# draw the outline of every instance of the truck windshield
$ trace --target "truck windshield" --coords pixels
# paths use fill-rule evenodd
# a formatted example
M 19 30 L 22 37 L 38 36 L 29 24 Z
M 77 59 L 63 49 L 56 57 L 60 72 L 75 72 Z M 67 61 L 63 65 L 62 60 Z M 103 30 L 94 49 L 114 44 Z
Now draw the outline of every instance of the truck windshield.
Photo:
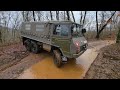
M 71 31 L 72 37 L 82 37 L 83 36 L 81 30 L 81 26 L 77 24 L 73 24 L 71 28 Z

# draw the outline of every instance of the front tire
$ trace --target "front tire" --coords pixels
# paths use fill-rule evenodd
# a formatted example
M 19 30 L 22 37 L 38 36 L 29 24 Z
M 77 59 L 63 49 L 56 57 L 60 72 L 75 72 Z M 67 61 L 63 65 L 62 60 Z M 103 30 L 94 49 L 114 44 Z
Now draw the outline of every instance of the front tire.
M 59 50 L 53 50 L 54 63 L 58 68 L 62 66 L 62 59 L 61 54 Z

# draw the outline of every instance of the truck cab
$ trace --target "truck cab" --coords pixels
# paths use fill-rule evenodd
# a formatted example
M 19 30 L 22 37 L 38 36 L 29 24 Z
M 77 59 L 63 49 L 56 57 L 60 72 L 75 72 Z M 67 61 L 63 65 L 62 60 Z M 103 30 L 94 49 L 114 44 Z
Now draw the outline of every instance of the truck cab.
M 53 25 L 53 31 L 51 39 L 52 39 L 52 44 L 57 47 L 59 47 L 63 55 L 64 56 L 68 58 L 76 58 L 80 56 L 80 55 L 86 51 L 87 47 L 88 43 L 87 45 L 87 40 L 85 39 L 84 34 L 86 31 L 86 30 L 81 27 L 83 26 L 76 23 L 70 22 L 72 23 L 58 23 Z

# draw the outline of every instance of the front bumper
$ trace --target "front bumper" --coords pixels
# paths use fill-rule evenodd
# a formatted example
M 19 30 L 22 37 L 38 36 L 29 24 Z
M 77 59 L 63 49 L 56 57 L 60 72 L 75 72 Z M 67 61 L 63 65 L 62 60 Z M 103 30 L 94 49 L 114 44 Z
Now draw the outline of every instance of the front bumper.
M 81 52 L 77 54 L 73 54 L 72 57 L 72 58 L 76 58 L 83 54 L 87 49 L 83 51 L 81 51 Z
M 87 49 L 88 44 L 86 44 L 84 45 L 83 44 L 82 49 L 78 54 L 74 54 L 73 53 L 72 58 L 76 58 L 83 54 Z M 84 49 L 83 46 L 84 46 L 85 46 Z

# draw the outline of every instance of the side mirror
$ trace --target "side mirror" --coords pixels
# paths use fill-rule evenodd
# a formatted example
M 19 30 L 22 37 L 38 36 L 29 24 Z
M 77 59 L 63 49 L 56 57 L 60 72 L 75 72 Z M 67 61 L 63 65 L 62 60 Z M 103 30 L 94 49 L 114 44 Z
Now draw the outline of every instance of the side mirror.
M 82 29 L 82 32 L 83 34 L 86 33 L 86 29 Z

